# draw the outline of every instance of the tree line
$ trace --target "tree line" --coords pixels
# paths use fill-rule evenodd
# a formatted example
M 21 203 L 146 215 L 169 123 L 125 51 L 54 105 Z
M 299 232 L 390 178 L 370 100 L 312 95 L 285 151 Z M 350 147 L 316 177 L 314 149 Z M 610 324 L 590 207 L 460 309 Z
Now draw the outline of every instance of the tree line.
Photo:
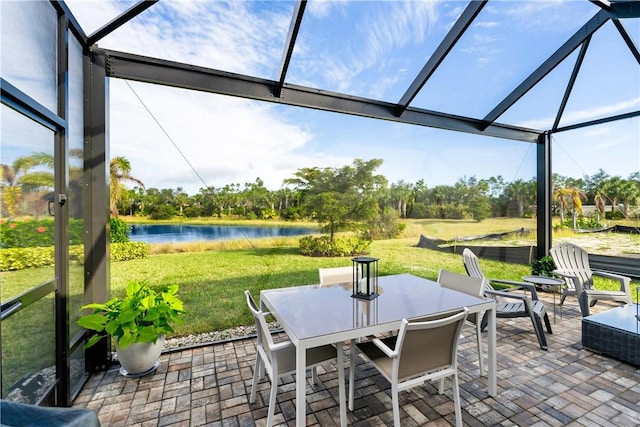
M 177 216 L 189 218 L 200 217 L 295 220 L 309 218 L 341 227 L 340 220 L 331 216 L 342 216 L 341 211 L 349 211 L 351 217 L 362 218 L 390 210 L 402 218 L 473 219 L 479 221 L 491 217 L 533 217 L 536 211 L 536 179 L 507 181 L 500 175 L 486 179 L 478 179 L 474 176 L 460 178 L 452 185 L 438 185 L 430 188 L 423 179 L 413 183 L 402 181 L 391 183 L 376 171 L 383 161 L 379 159 L 366 160 L 356 159 L 352 164 L 337 168 L 301 168 L 277 190 L 267 190 L 262 179 L 258 178 L 253 182 L 228 184 L 224 186 L 200 188 L 197 194 L 189 195 L 181 187 L 165 189 L 135 187 L 122 193 L 117 201 L 117 213 L 127 215 L 140 215 L 158 219 L 165 219 Z M 598 221 L 606 216 L 629 217 L 633 206 L 638 207 L 640 199 L 640 172 L 635 172 L 628 177 L 612 176 L 601 169 L 596 173 L 579 179 L 553 174 L 553 211 L 558 216 L 575 219 L 581 216 L 583 204 L 595 205 Z
M 190 195 L 180 187 L 164 189 L 146 188 L 142 181 L 133 176 L 131 164 L 125 157 L 119 156 L 110 160 L 110 204 L 112 216 L 125 215 L 140 215 L 155 219 L 208 217 L 250 219 L 280 219 L 287 220 L 312 219 L 327 225 L 329 232 L 380 215 L 394 215 L 401 218 L 484 219 L 490 217 L 533 217 L 536 210 L 536 179 L 507 181 L 500 175 L 486 179 L 478 179 L 474 176 L 460 178 L 452 185 L 439 185 L 431 187 L 423 180 L 412 183 L 401 180 L 391 183 L 376 171 L 384 161 L 379 159 L 365 160 L 355 159 L 352 164 L 337 168 L 300 168 L 276 190 L 266 188 L 262 179 L 242 184 L 234 183 L 218 187 L 199 188 L 198 193 Z M 582 215 L 583 204 L 595 205 L 596 220 L 606 217 L 631 217 L 640 200 L 640 170 L 625 177 L 613 176 L 601 169 L 596 174 L 575 178 L 552 174 L 554 214 L 575 224 Z M 32 213 L 43 209 L 53 190 L 53 157 L 45 152 L 17 158 L 10 164 L 1 164 L 2 180 L 0 184 L 2 203 L 2 217 L 9 218 Z M 70 188 L 82 188 L 82 170 L 76 167 L 69 170 Z M 80 217 L 81 211 L 72 216 Z M 75 151 L 72 156 L 81 157 Z

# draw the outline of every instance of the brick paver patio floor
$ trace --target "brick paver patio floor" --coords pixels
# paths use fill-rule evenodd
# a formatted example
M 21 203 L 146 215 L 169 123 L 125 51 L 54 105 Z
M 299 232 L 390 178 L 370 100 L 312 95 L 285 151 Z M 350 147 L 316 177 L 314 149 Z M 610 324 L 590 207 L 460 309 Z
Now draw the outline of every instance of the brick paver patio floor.
M 554 333 L 547 336 L 550 351 L 540 350 L 529 319 L 498 319 L 498 393 L 496 397 L 487 396 L 486 378 L 479 378 L 474 332 L 465 332 L 459 355 L 460 388 L 464 424 L 471 426 L 640 426 L 640 369 L 583 349 L 581 345 L 581 322 L 575 298 L 567 298 L 562 319 L 558 310 L 557 324 L 553 324 L 551 294 L 544 294 Z M 255 404 L 248 403 L 255 358 L 255 338 L 238 340 L 164 353 L 156 374 L 136 379 L 127 379 L 119 375 L 116 367 L 106 372 L 93 375 L 76 400 L 74 406 L 91 408 L 97 412 L 103 426 L 265 426 L 270 382 L 266 378 L 261 382 Z M 372 366 L 357 355 L 355 409 L 348 412 L 348 424 L 356 426 L 386 426 L 392 424 L 390 385 Z M 455 424 L 450 387 L 440 396 L 432 383 L 400 394 L 402 426 L 447 426 Z M 307 426 L 339 426 L 337 374 L 335 365 L 329 365 L 318 370 L 321 383 L 317 386 L 309 385 L 307 397 Z M 295 425 L 295 383 L 292 375 L 280 382 L 276 411 L 276 425 Z M 601 301 L 592 311 L 597 312 L 615 306 Z

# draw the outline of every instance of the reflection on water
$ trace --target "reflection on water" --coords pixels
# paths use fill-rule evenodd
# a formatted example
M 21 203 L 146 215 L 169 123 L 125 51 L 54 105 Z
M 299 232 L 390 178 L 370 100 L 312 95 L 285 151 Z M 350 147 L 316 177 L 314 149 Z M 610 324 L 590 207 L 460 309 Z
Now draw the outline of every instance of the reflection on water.
M 268 226 L 263 227 L 249 226 L 207 225 L 154 225 L 142 224 L 140 225 L 131 225 L 130 240 L 135 241 L 149 243 L 169 243 L 203 241 L 227 240 L 242 239 L 250 239 L 270 237 L 282 237 L 299 236 L 313 234 L 318 232 L 316 228 L 308 227 L 290 227 Z

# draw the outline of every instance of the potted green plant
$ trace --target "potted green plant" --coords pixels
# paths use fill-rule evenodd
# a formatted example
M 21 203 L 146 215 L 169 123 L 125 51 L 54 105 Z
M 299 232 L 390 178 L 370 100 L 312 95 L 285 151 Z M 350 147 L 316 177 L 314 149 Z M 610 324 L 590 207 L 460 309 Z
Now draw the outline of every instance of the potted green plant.
M 556 267 L 552 257 L 548 255 L 538 259 L 534 260 L 531 265 L 531 271 L 533 275 L 546 276 L 553 276 L 553 271 Z
M 79 326 L 98 332 L 86 342 L 85 348 L 91 347 L 104 337 L 109 336 L 114 338 L 116 345 L 116 353 L 121 366 L 121 374 L 132 376 L 139 376 L 154 371 L 158 365 L 159 357 L 163 347 L 166 334 L 174 332 L 173 324 L 181 323 L 180 315 L 184 312 L 183 307 L 183 302 L 177 297 L 178 285 L 171 285 L 155 290 L 145 282 L 133 281 L 128 284 L 124 298 L 114 298 L 104 303 L 94 303 L 83 306 L 82 309 L 93 309 L 92 313 L 80 317 L 77 322 Z

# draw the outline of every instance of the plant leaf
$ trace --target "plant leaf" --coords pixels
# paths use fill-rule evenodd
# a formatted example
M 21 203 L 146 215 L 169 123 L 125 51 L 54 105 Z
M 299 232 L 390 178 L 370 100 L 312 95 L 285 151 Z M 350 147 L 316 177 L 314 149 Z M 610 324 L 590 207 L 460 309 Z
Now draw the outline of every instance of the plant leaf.
M 83 328 L 100 332 L 104 329 L 105 325 L 109 319 L 105 316 L 99 313 L 92 314 L 80 317 L 77 321 L 77 324 Z

